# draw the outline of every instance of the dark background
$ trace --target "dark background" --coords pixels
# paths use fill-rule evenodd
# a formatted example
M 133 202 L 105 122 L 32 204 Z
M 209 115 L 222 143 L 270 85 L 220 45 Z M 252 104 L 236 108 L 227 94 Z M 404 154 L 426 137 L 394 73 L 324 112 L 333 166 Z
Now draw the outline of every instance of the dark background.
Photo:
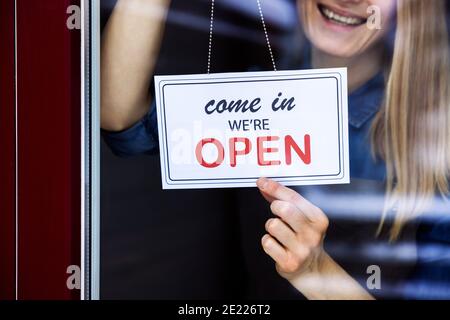
M 125 159 L 114 156 L 106 145 L 102 142 L 101 182 L 101 299 L 180 299 L 262 297 L 253 292 L 248 275 L 253 272 L 246 265 L 246 259 L 240 237 L 247 235 L 234 207 L 236 195 L 234 190 L 216 190 L 162 191 L 161 185 L 159 156 L 139 156 Z M 244 71 L 253 66 L 258 66 L 263 70 L 272 70 L 271 62 L 258 12 L 256 1 L 216 0 L 212 64 L 212 72 Z M 163 42 L 155 74 L 206 73 L 210 15 L 210 0 L 173 0 L 169 13 Z M 287 52 L 298 52 L 297 17 L 295 1 L 275 0 L 261 1 L 276 59 L 281 69 Z M 114 5 L 115 0 L 102 0 L 102 24 L 105 24 Z M 269 257 L 264 257 L 267 264 L 267 271 L 278 280 L 278 276 Z M 263 235 L 263 227 L 260 222 L 254 227 Z M 263 255 L 262 249 L 257 247 L 258 254 Z M 272 298 L 277 298 L 277 293 L 273 292 Z

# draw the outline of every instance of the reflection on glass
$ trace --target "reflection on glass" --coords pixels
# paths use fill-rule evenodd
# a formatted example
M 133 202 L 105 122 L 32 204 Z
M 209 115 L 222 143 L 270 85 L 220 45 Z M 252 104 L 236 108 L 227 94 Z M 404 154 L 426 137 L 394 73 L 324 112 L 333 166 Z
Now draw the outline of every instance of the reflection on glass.
M 102 188 L 103 226 L 103 296 L 127 298 L 221 298 L 234 297 L 276 299 L 341 299 L 402 298 L 411 299 L 450 298 L 450 208 L 448 188 L 450 165 L 450 68 L 447 0 L 401 0 L 342 1 L 336 0 L 261 1 L 279 69 L 347 67 L 349 76 L 349 134 L 352 183 L 348 185 L 285 188 L 269 180 L 259 180 L 258 188 L 229 190 L 162 191 L 160 187 L 157 127 L 151 77 L 155 74 L 205 73 L 210 17 L 210 1 L 128 0 L 102 1 L 105 14 L 102 38 L 102 119 L 103 137 L 110 150 L 104 147 Z M 224 0 L 216 3 L 212 72 L 271 70 L 256 1 Z

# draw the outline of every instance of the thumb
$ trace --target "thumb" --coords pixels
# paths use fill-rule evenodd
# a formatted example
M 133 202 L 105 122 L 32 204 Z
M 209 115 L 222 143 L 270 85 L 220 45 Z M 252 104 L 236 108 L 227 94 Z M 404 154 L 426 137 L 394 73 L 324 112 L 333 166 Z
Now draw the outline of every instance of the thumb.
M 277 199 L 268 193 L 264 191 L 265 183 L 267 182 L 267 178 L 259 178 L 256 183 L 257 187 L 258 187 L 261 194 L 269 203 L 271 203 Z

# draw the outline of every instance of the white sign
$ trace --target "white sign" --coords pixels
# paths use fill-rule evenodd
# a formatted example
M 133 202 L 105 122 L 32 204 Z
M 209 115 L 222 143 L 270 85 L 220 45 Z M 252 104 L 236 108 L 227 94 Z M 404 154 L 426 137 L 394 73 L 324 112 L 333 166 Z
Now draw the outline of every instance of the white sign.
M 347 97 L 347 73 L 345 68 L 266 72 L 234 73 L 203 75 L 155 76 L 155 82 L 163 189 L 254 187 L 258 177 L 269 177 L 286 185 L 336 184 L 349 183 L 349 163 Z

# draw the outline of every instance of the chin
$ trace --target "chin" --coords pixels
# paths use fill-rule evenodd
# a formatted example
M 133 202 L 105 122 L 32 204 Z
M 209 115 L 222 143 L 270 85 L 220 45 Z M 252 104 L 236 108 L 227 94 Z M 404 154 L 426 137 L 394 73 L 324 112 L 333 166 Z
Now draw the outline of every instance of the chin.
M 321 42 L 317 41 L 312 41 L 314 47 L 322 52 L 327 54 L 333 56 L 341 58 L 350 58 L 354 57 L 358 55 L 366 49 L 362 48 L 348 48 L 348 43 L 338 43 L 330 41 Z

